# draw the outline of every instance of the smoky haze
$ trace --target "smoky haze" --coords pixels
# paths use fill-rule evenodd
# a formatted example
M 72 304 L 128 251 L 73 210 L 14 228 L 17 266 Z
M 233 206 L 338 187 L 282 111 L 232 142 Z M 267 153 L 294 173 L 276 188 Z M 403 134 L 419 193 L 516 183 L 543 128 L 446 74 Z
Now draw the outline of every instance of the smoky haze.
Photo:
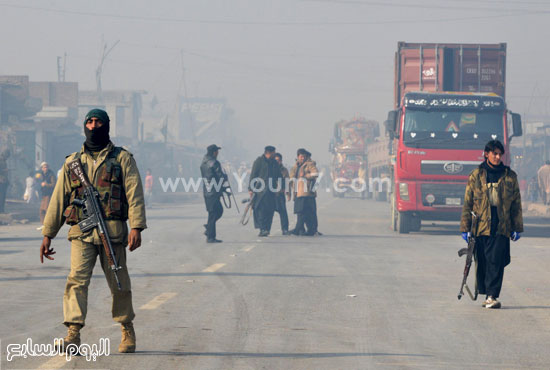
M 327 162 L 329 157 L 327 149 L 334 121 L 360 116 L 382 122 L 393 103 L 394 56 L 397 41 L 453 43 L 508 43 L 506 100 L 510 109 L 523 114 L 525 118 L 548 115 L 550 90 L 549 50 L 546 46 L 550 6 L 549 1 L 446 1 L 442 0 L 398 1 L 323 0 L 315 1 L 267 1 L 263 0 L 207 1 L 51 1 L 0 1 L 0 31 L 3 35 L 0 59 L 0 75 L 29 75 L 32 81 L 57 81 L 57 57 L 66 54 L 66 81 L 79 82 L 79 90 L 92 90 L 96 88 L 95 71 L 99 62 L 102 39 L 109 46 L 120 40 L 105 61 L 102 79 L 103 89 L 146 90 L 145 106 L 156 96 L 159 111 L 173 112 L 177 93 L 181 90 L 182 63 L 184 68 L 187 96 L 223 97 L 234 112 L 236 133 L 248 153 L 247 161 L 258 155 L 266 144 L 277 146 L 289 164 L 298 147 L 307 147 L 318 161 Z

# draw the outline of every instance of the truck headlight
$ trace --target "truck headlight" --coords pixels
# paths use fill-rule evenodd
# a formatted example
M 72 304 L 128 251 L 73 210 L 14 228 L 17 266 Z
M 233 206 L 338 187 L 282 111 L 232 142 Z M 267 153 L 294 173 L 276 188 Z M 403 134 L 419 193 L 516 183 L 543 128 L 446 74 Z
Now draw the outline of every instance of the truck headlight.
M 399 190 L 400 198 L 403 200 L 407 201 L 409 200 L 409 196 L 408 185 L 407 183 L 399 183 Z
M 434 195 L 430 193 L 431 194 L 427 194 L 425 198 L 426 202 L 431 205 L 435 202 L 435 197 Z

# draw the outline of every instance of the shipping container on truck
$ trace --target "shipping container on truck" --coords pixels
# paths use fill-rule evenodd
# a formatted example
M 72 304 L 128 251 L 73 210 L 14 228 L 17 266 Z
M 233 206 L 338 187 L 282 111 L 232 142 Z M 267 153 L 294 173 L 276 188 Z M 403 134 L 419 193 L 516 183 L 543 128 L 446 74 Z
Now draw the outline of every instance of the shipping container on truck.
M 395 93 L 394 110 L 390 111 L 385 123 L 389 150 L 388 165 L 391 181 L 391 227 L 400 234 L 420 230 L 422 220 L 440 220 L 459 221 L 464 198 L 466 183 L 469 175 L 484 159 L 483 150 L 486 143 L 494 138 L 502 142 L 506 151 L 504 158 L 505 165 L 510 162 L 509 145 L 513 136 L 522 136 L 521 117 L 507 109 L 505 101 L 506 59 L 506 44 L 447 44 L 399 42 L 395 58 Z

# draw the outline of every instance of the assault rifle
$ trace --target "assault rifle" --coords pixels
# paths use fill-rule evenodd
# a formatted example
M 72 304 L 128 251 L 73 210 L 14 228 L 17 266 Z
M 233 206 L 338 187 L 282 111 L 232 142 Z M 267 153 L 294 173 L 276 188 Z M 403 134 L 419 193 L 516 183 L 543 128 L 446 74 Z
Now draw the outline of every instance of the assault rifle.
M 232 200 L 231 202 L 231 197 L 233 197 L 233 200 L 238 213 L 240 214 L 240 211 L 231 186 L 228 175 L 226 174 L 225 169 L 224 171 L 222 167 L 222 172 L 224 176 L 224 184 L 227 183 L 227 186 L 225 186 L 222 192 L 222 199 L 227 209 L 231 208 Z M 228 200 L 226 201 L 224 195 L 226 195 Z
M 109 265 L 114 274 L 118 290 L 122 290 L 117 273 L 121 268 L 118 264 L 107 229 L 104 217 L 104 212 L 100 203 L 99 194 L 90 182 L 86 174 L 83 170 L 80 160 L 76 159 L 68 164 L 69 169 L 74 176 L 76 176 L 81 183 L 84 191 L 84 199 L 74 199 L 72 204 L 82 209 L 85 219 L 78 223 L 78 225 L 83 233 L 97 227 L 99 235 L 101 239 Z
M 251 215 L 253 207 L 256 194 L 255 191 L 250 198 L 242 200 L 242 203 L 247 203 L 242 216 L 240 222 L 243 225 L 247 225 Z
M 475 238 L 474 236 L 477 231 L 477 227 L 479 219 L 476 214 L 472 210 L 472 218 L 470 232 L 468 238 L 468 243 L 467 248 L 463 248 L 458 251 L 458 256 L 461 257 L 466 254 L 466 259 L 462 282 L 460 290 L 458 296 L 459 301 L 464 294 L 464 287 L 472 300 L 477 300 L 478 293 L 477 286 L 473 295 L 467 284 L 467 280 L 473 259 L 473 257 L 475 250 Z

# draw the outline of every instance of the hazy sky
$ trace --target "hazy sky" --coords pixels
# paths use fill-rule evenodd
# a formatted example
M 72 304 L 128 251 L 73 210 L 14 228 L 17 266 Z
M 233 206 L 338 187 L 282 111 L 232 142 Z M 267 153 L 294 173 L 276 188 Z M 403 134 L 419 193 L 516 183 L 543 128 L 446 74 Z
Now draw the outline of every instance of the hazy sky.
M 550 78 L 550 1 L 463 0 L 459 1 L 438 0 L 398 1 L 372 0 L 261 0 L 171 1 L 125 0 L 121 1 L 41 0 L 0 0 L 0 31 L 1 35 L 0 74 L 26 74 L 34 81 L 57 79 L 56 57 L 67 53 L 67 81 L 78 81 L 81 89 L 95 89 L 95 76 L 102 36 L 108 44 L 120 40 L 104 66 L 103 89 L 143 89 L 158 97 L 164 107 L 173 106 L 181 74 L 181 49 L 190 95 L 226 97 L 251 139 L 250 150 L 259 154 L 265 144 L 275 145 L 290 159 L 297 147 L 307 147 L 315 157 L 326 162 L 328 145 L 334 121 L 359 115 L 383 121 L 393 102 L 393 60 L 397 42 L 508 43 L 507 80 L 507 101 L 511 110 L 538 115 L 549 114 Z

